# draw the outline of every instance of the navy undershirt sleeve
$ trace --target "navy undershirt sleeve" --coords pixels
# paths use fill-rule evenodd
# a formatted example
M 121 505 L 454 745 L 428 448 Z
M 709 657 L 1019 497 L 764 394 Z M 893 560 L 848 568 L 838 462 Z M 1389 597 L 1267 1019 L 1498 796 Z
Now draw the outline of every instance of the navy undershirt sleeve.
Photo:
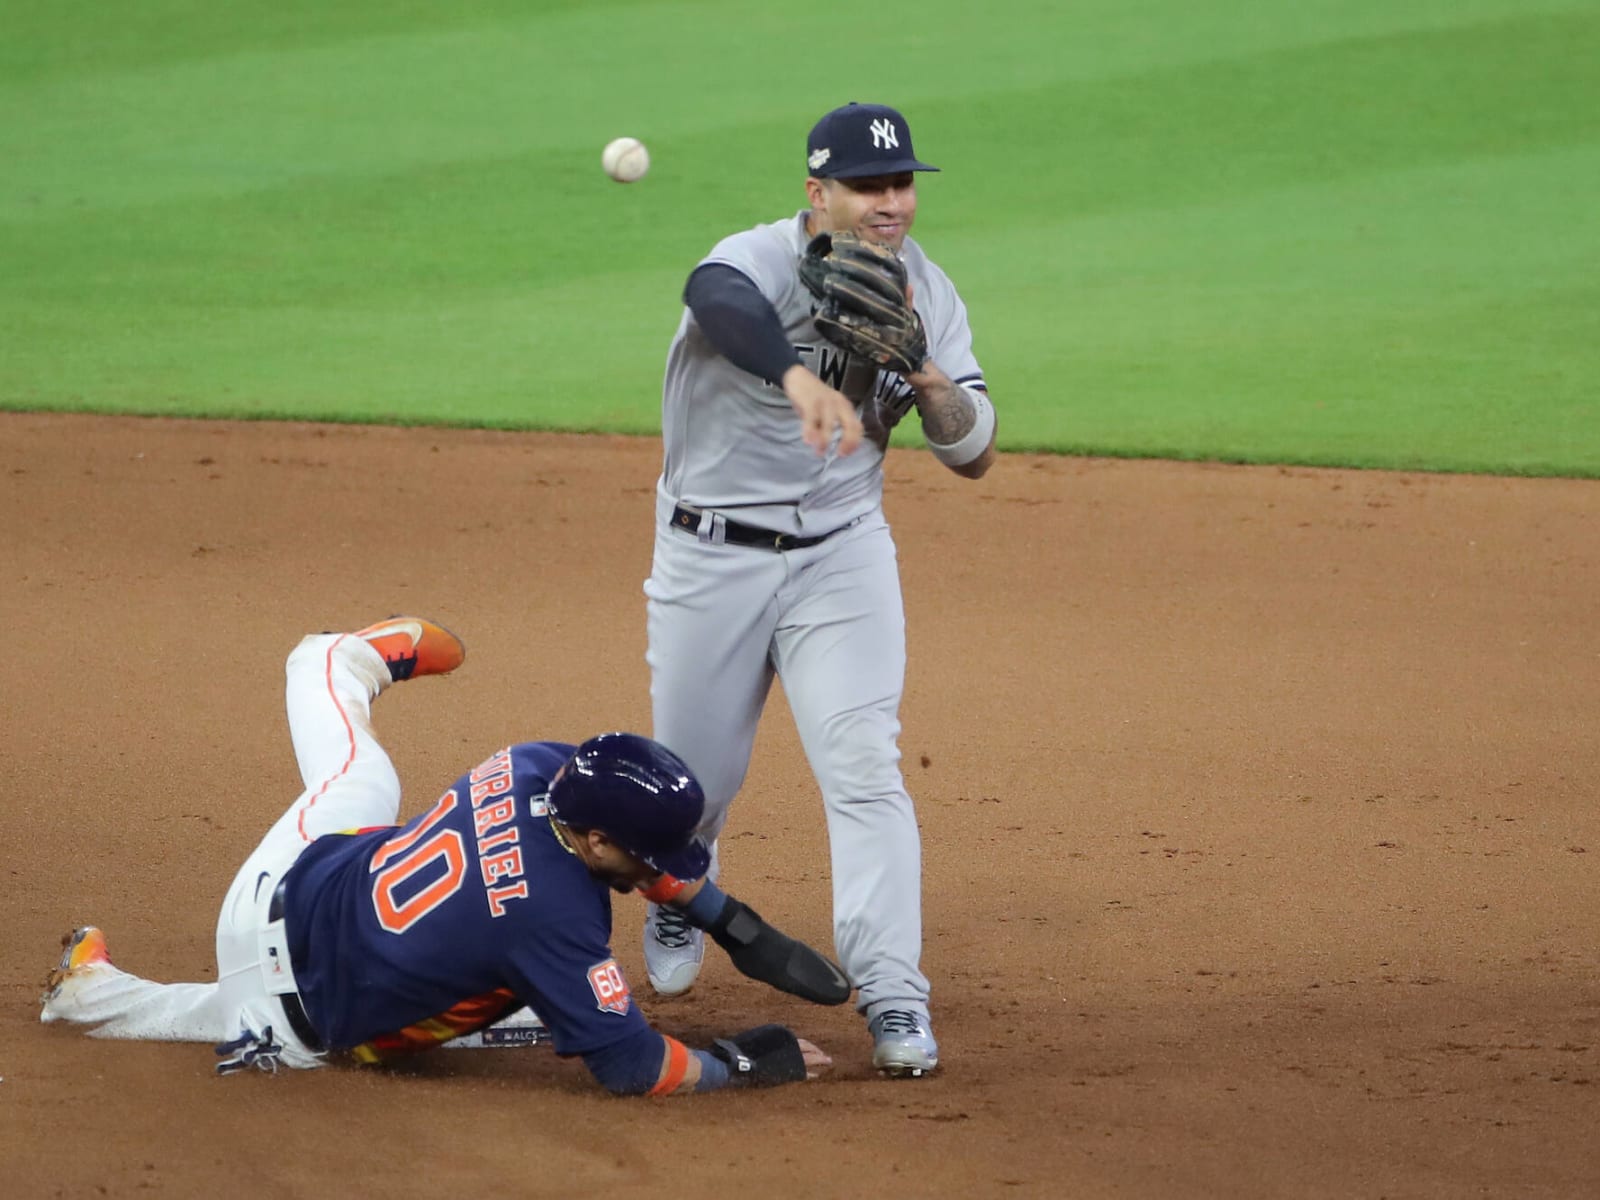
M 737 367 L 777 385 L 790 367 L 800 363 L 799 353 L 788 339 L 776 310 L 751 279 L 736 268 L 724 263 L 707 263 L 695 269 L 685 285 L 684 299 L 712 346 Z
M 656 1083 L 660 1075 L 664 1052 L 664 1041 L 661 1035 L 646 1024 L 636 1033 L 600 1049 L 582 1054 L 584 1062 L 599 1083 L 613 1094 L 642 1094 L 648 1092 Z

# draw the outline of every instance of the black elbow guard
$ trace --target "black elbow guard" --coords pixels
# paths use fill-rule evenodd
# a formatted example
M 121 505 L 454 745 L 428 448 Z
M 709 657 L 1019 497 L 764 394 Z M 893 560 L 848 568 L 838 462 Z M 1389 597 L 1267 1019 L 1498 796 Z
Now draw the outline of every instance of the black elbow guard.
M 842 1004 L 850 998 L 851 984 L 839 966 L 808 945 L 784 934 L 766 922 L 749 906 L 729 895 L 720 914 L 706 930 L 743 974 L 785 992 L 822 1005 Z

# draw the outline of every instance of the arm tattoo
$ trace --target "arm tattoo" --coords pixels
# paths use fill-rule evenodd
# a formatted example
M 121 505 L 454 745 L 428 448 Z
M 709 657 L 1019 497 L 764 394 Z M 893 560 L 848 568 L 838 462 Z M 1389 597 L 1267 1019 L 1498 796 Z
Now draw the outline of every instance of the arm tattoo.
M 943 445 L 951 445 L 958 442 L 972 430 L 976 422 L 977 414 L 975 407 L 963 388 L 947 378 L 941 376 L 928 385 L 917 389 L 916 403 L 920 413 L 924 432 L 929 441 Z

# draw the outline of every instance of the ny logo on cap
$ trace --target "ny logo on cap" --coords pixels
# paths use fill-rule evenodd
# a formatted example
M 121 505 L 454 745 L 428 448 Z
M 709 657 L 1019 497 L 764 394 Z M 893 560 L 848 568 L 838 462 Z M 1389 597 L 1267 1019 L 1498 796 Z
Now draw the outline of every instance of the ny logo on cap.
M 892 121 L 887 118 L 879 118 L 871 122 L 870 129 L 875 149 L 898 148 L 898 136 Z

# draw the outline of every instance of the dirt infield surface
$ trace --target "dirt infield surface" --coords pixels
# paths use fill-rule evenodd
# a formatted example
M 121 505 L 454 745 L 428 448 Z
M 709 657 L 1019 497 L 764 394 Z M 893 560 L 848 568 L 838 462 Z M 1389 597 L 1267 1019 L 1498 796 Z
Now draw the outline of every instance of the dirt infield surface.
M 888 500 L 906 578 L 911 662 L 901 750 L 924 832 L 926 955 L 945 1066 L 926 1082 L 879 1080 L 860 1017 L 761 990 L 712 950 L 696 992 L 672 1003 L 639 995 L 649 1018 L 691 1041 L 770 1019 L 788 1023 L 836 1054 L 832 1077 L 805 1087 L 654 1102 L 614 1099 L 548 1050 L 437 1052 L 401 1069 L 212 1077 L 209 1047 L 99 1042 L 37 1022 L 37 992 L 64 930 L 89 920 L 105 927 L 119 964 L 159 979 L 212 978 L 214 910 L 237 865 L 299 788 L 282 712 L 282 660 L 301 634 L 414 610 L 451 624 L 470 647 L 461 673 L 394 689 L 375 711 L 415 814 L 459 771 L 509 741 L 649 727 L 643 600 L 659 444 L 628 439 L 0 414 L 0 606 L 7 628 L 0 771 L 6 815 L 0 962 L 0 1194 L 10 1197 L 612 1196 L 630 1192 L 709 1197 L 1584 1197 L 1600 1195 L 1600 484 L 1010 457 L 976 485 L 949 476 L 926 453 L 893 453 Z M 782 926 L 831 946 L 822 810 L 780 697 L 775 697 L 724 841 L 725 883 Z M 640 902 L 616 903 L 618 958 L 641 984 Z

